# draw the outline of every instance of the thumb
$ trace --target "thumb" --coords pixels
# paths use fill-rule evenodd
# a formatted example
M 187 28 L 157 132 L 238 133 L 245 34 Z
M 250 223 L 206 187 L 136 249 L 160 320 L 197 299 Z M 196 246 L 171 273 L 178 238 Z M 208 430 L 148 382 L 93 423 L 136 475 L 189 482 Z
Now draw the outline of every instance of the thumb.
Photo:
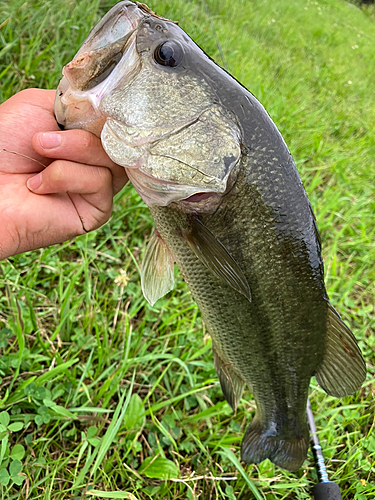
M 37 191 L 40 187 L 42 183 L 42 175 L 40 172 L 39 174 L 28 179 L 27 184 L 28 189 L 32 191 Z

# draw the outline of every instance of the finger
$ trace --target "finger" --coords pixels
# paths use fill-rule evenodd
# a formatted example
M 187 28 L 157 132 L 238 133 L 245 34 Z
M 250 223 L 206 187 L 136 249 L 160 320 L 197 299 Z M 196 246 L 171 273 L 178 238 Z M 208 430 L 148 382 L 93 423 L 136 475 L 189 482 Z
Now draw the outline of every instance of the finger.
M 61 132 L 38 133 L 33 138 L 32 144 L 35 151 L 44 157 L 62 159 L 89 165 L 104 166 L 111 170 L 113 177 L 113 185 L 115 194 L 122 189 L 128 180 L 125 169 L 112 161 L 103 149 L 100 139 L 91 133 L 83 130 L 74 129 Z
M 11 100 L 15 101 L 19 104 L 33 105 L 39 108 L 45 109 L 53 115 L 53 109 L 56 92 L 56 90 L 50 90 L 34 88 L 28 88 L 30 89 L 25 89 L 19 92 L 10 98 L 9 101 L 12 102 Z
M 56 160 L 37 175 L 30 178 L 27 182 L 28 188 L 35 193 L 40 194 L 76 193 L 81 195 L 100 193 L 113 195 L 111 171 L 106 167 L 87 165 L 70 161 L 62 160 Z
M 67 193 L 69 196 L 85 231 L 90 231 L 99 227 L 103 224 L 108 221 L 112 210 L 113 194 L 112 175 L 110 170 L 106 167 L 91 166 L 78 163 L 61 160 L 56 160 L 37 175 L 28 179 L 27 184 L 28 188 L 33 192 L 40 195 Z
M 53 102 L 55 91 L 51 91 L 38 89 L 27 89 L 16 94 L 0 105 L 0 155 L 1 171 L 11 173 L 35 173 L 40 171 L 51 162 L 41 155 L 36 154 L 31 144 L 32 138 L 36 132 L 48 130 L 59 130 L 56 120 L 53 113 Z

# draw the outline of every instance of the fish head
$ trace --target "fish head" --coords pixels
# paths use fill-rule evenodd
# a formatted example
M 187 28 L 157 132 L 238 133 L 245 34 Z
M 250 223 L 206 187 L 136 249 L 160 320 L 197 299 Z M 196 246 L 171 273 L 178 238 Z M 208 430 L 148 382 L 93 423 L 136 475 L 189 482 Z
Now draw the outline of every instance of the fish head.
M 233 112 L 222 105 L 212 82 L 216 76 L 220 78 L 222 70 L 194 43 L 178 25 L 155 14 L 143 4 L 125 1 L 113 7 L 92 31 L 72 62 L 64 67 L 64 76 L 57 91 L 55 109 L 57 121 L 66 128 L 83 128 L 100 136 L 104 149 L 114 162 L 125 167 L 129 177 L 137 191 L 148 205 L 166 206 L 172 203 L 181 203 L 187 208 L 213 209 L 233 184 L 241 156 L 241 129 Z

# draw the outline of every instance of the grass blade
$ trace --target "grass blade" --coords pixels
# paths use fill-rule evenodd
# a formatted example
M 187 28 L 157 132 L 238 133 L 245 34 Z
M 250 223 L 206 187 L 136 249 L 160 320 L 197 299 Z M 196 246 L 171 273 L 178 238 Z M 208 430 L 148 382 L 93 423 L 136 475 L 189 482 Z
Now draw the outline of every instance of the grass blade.
M 265 500 L 265 496 L 261 493 L 259 491 L 256 487 L 249 479 L 245 471 L 239 461 L 236 455 L 228 448 L 221 447 L 223 451 L 221 452 L 216 452 L 218 453 L 222 455 L 223 455 L 230 460 L 240 473 L 248 485 L 254 496 L 257 500 Z

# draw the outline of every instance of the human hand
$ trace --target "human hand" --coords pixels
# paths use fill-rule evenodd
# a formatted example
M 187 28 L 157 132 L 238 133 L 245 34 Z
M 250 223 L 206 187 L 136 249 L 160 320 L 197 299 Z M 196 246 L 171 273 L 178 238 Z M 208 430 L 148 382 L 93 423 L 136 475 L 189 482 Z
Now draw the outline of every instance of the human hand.
M 104 151 L 99 138 L 84 130 L 74 130 L 60 131 L 56 122 L 53 111 L 55 90 L 28 89 L 17 94 L 0 105 L 0 260 L 15 254 L 58 243 L 98 228 L 108 220 L 111 213 L 113 196 L 128 182 L 124 168 L 113 163 Z M 54 144 L 60 138 L 60 145 Z

